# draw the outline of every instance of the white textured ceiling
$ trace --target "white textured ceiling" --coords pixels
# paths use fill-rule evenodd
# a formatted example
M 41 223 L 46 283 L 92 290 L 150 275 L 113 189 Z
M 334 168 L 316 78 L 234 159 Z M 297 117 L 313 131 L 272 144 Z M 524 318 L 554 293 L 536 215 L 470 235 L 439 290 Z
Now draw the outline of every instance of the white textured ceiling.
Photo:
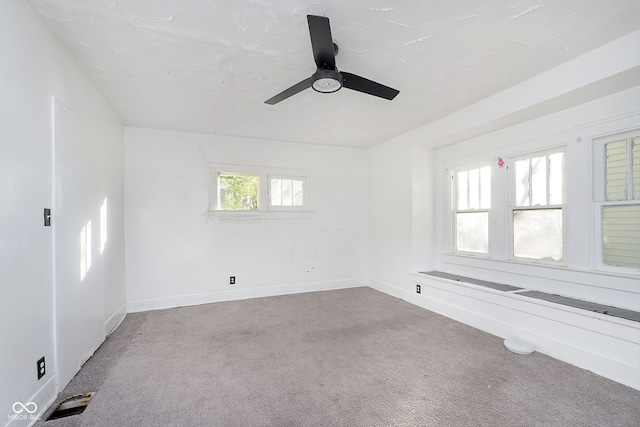
M 407 1 L 385 0 L 364 1 L 234 0 L 28 0 L 126 125 L 162 129 L 356 147 L 369 147 L 426 124 L 534 76 L 640 28 L 640 0 L 457 0 Z M 271 107 L 263 101 L 315 72 L 306 18 L 307 14 L 329 16 L 334 40 L 341 48 L 336 60 L 338 68 L 401 90 L 393 102 L 345 89 L 332 94 L 321 94 L 309 89 Z

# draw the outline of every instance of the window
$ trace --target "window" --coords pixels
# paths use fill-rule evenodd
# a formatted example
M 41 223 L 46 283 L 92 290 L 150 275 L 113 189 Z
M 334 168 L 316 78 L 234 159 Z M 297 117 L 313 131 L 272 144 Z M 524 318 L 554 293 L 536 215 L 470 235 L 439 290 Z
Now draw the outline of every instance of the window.
M 453 204 L 454 208 L 453 215 L 455 251 L 473 253 L 488 254 L 489 248 L 489 210 L 491 206 L 491 169 L 488 165 L 480 168 L 457 170 L 452 174 L 453 190 Z
M 226 215 L 230 217 L 265 215 L 266 212 L 309 212 L 313 210 L 312 195 L 312 174 L 310 170 L 279 168 L 271 168 L 241 165 L 210 164 L 210 194 L 209 213 L 216 215 Z
M 640 131 L 634 131 L 629 133 L 616 135 L 596 140 L 594 146 L 596 150 L 594 157 L 596 164 L 594 169 L 596 178 L 595 187 L 595 216 L 598 222 L 600 248 L 599 265 L 627 269 L 640 269 Z
M 224 210 L 259 210 L 259 175 L 244 175 L 225 173 L 218 173 L 217 197 L 219 209 Z
M 511 162 L 510 173 L 510 180 L 512 184 L 510 209 L 512 229 L 512 256 L 516 258 L 555 261 L 561 261 L 563 257 L 563 223 L 565 151 L 555 152 L 543 153 L 515 159 Z
M 269 182 L 270 207 L 275 208 L 300 207 L 304 207 L 305 181 L 304 177 L 274 177 L 270 176 Z

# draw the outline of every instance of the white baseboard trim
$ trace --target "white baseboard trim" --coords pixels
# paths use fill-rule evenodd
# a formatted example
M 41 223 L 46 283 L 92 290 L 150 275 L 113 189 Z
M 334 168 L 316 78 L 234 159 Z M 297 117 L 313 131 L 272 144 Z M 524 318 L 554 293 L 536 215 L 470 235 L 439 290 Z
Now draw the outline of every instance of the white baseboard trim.
M 42 386 L 41 388 L 28 399 L 20 403 L 25 405 L 29 405 L 29 410 L 34 406 L 30 404 L 32 403 L 36 405 L 36 409 L 34 413 L 30 414 L 25 410 L 18 414 L 13 414 L 13 408 L 9 408 L 7 422 L 3 427 L 29 427 L 34 425 L 44 414 L 50 405 L 53 404 L 57 396 L 56 387 L 56 378 L 54 373 Z
M 186 306 L 197 305 L 218 302 L 239 300 L 263 297 L 275 296 L 309 292 L 321 291 L 359 287 L 366 286 L 367 282 L 366 278 L 352 278 L 339 280 L 294 284 L 290 284 L 223 291 L 202 294 L 182 295 L 160 298 L 131 300 L 127 302 L 127 312 L 130 313 Z
M 470 285 L 444 282 L 436 279 L 423 279 L 410 277 L 411 282 L 422 286 L 420 294 L 381 281 L 369 280 L 370 287 L 502 338 L 516 338 L 533 343 L 538 352 L 574 365 L 633 388 L 640 390 L 640 343 L 636 340 L 640 333 L 640 324 L 634 322 L 551 303 L 530 299 L 517 294 L 474 287 Z
M 127 303 L 123 302 L 116 310 L 113 314 L 106 319 L 104 326 L 104 336 L 107 337 L 117 328 L 124 319 L 126 315 L 127 311 Z

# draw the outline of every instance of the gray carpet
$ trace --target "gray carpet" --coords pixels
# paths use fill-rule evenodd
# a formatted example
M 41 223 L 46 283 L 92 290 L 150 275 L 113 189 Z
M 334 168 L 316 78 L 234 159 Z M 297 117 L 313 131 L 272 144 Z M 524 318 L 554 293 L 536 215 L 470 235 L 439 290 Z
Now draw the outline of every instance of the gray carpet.
M 79 392 L 97 391 L 85 413 L 65 419 L 39 422 L 37 427 L 153 426 L 637 426 L 640 419 L 640 392 L 538 353 L 529 356 L 515 355 L 504 348 L 501 339 L 368 288 L 358 288 L 194 306 L 128 315 L 121 326 L 106 341 L 64 391 L 60 398 Z

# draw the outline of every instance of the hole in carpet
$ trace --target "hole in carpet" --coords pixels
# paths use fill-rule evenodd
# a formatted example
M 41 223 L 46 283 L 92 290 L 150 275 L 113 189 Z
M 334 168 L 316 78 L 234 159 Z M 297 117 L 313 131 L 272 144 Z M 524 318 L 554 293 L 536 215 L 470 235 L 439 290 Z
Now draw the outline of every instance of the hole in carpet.
M 46 420 L 52 420 L 71 416 L 81 414 L 86 408 L 94 394 L 93 392 L 90 393 L 80 394 L 72 396 L 62 401 L 54 411 Z

